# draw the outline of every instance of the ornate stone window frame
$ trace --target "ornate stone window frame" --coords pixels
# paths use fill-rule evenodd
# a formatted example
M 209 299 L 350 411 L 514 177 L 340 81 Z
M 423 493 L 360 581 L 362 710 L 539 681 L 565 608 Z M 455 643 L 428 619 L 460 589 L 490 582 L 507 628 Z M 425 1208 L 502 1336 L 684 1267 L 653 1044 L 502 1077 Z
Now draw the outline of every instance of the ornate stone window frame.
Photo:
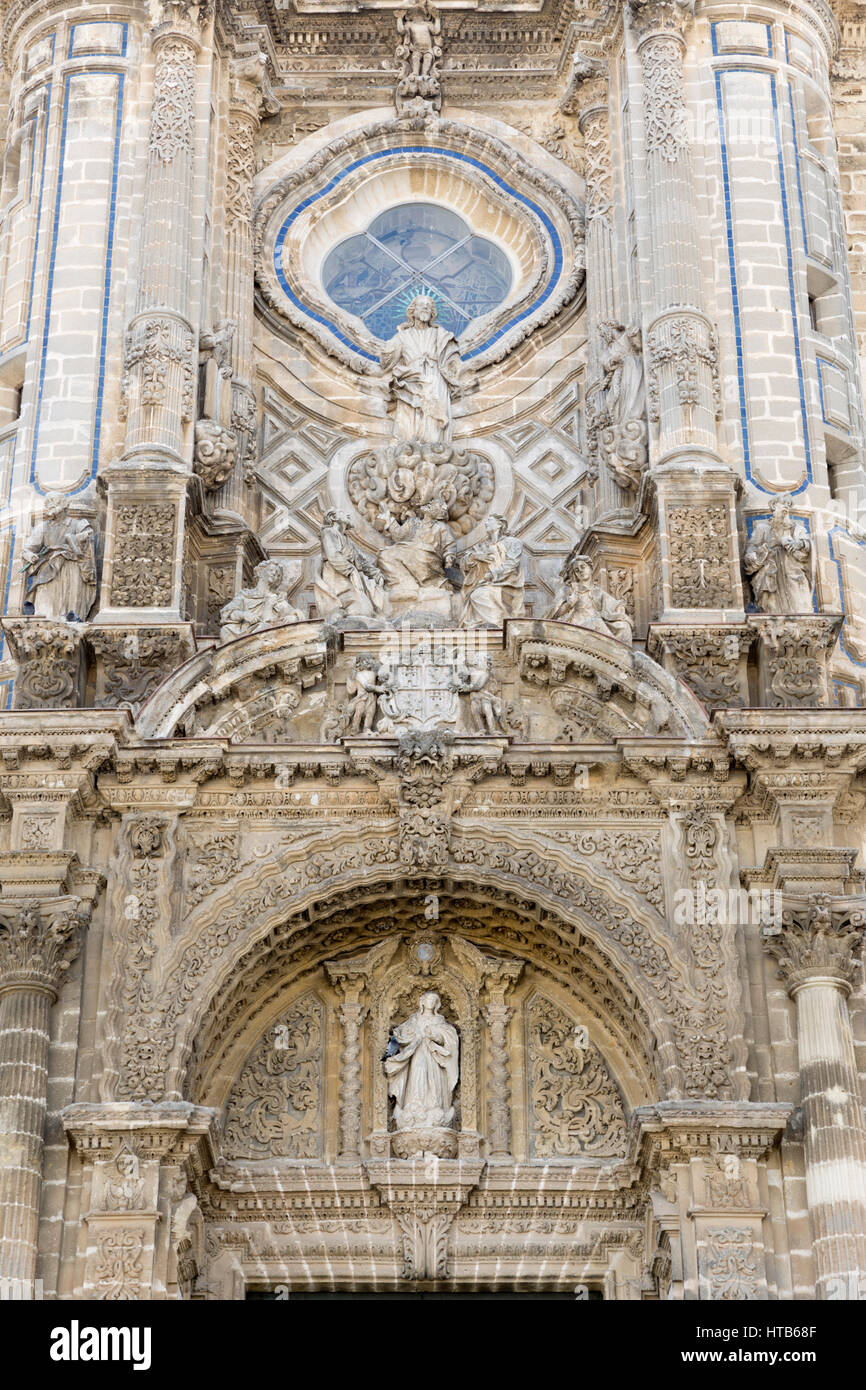
M 505 220 L 520 221 L 522 232 L 511 249 L 481 224 L 475 229 L 509 250 L 518 286 L 498 309 L 473 321 L 459 341 L 463 357 L 476 369 L 501 360 L 536 328 L 548 322 L 575 297 L 585 278 L 584 208 L 562 184 L 535 169 L 497 138 L 458 122 L 440 121 L 429 132 L 422 122 L 382 121 L 325 145 L 307 164 L 280 179 L 261 197 L 254 212 L 256 273 L 259 291 L 279 322 L 305 330 L 331 355 L 359 372 L 376 371 L 382 346 L 359 320 L 334 304 L 305 269 L 300 248 L 309 209 L 324 217 L 366 178 L 418 158 L 444 173 L 459 186 L 472 185 Z M 445 193 L 438 198 L 444 206 L 451 206 Z M 454 209 L 466 216 L 458 201 Z M 334 236 L 334 245 L 347 234 Z

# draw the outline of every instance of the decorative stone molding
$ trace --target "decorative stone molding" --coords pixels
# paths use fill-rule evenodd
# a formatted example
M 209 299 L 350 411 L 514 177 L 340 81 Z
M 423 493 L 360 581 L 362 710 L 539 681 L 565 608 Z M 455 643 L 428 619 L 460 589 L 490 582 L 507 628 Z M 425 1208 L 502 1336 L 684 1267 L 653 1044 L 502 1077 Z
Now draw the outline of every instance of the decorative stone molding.
M 193 469 L 201 480 L 206 492 L 213 492 L 219 489 L 231 475 L 237 452 L 237 439 L 231 431 L 213 420 L 204 418 L 196 421 Z
M 343 320 L 337 306 L 311 299 L 312 285 L 298 283 L 294 304 L 283 291 L 274 266 L 274 245 L 279 227 L 291 209 L 322 188 L 349 162 L 371 153 L 401 148 L 410 130 L 414 142 L 461 152 L 461 176 L 476 183 L 482 196 L 495 204 L 502 197 L 496 185 L 465 162 L 466 158 L 488 165 L 510 185 L 521 187 L 546 210 L 566 242 L 565 265 L 570 268 L 559 277 L 551 294 L 538 298 L 539 284 L 553 268 L 546 239 L 536 241 L 537 271 L 528 286 L 524 301 L 509 304 L 496 315 L 483 317 L 483 331 L 491 345 L 471 358 L 476 369 L 501 360 L 534 330 L 547 323 L 573 299 L 584 279 L 584 211 L 562 184 L 534 168 L 494 136 L 458 122 L 440 119 L 427 130 L 423 115 L 372 124 L 319 149 L 307 164 L 285 176 L 262 196 L 254 209 L 256 277 L 259 289 L 278 319 L 305 330 L 329 353 L 359 372 L 377 371 L 378 346 L 372 338 L 364 347 L 367 358 L 339 339 L 313 315 L 324 316 L 341 325 L 350 340 L 359 333 L 357 320 Z M 289 248 L 283 245 L 282 272 L 291 275 Z M 460 342 L 463 352 L 471 350 L 475 342 L 470 331 Z M 520 319 L 499 337 L 496 330 L 505 322 Z M 536 238 L 536 228 L 527 223 L 527 232 Z M 308 302 L 314 313 L 306 312 L 301 305 Z
M 667 670 L 685 682 L 708 710 L 745 707 L 749 699 L 746 659 L 755 638 L 754 631 L 745 625 L 703 626 L 678 626 L 654 624 L 649 630 L 647 644 L 648 653 L 663 664 Z
M 88 625 L 86 641 L 96 657 L 96 689 L 94 702 L 97 707 L 127 707 L 135 713 L 167 676 L 185 662 L 194 652 L 194 639 L 191 627 L 137 627 L 132 630 L 122 627 Z
M 828 704 L 828 664 L 842 624 L 842 616 L 828 615 L 785 617 L 747 615 L 747 625 L 756 632 L 758 644 L 759 699 L 761 704 L 773 708 L 814 708 Z
M 9 989 L 39 990 L 56 997 L 63 977 L 80 950 L 82 932 L 89 919 L 89 913 L 80 898 L 70 897 L 0 905 L 0 995 Z
M 817 977 L 833 981 L 845 994 L 853 987 L 862 969 L 861 953 L 866 925 L 866 905 L 857 900 L 853 903 L 834 901 L 827 895 L 820 895 L 795 908 L 783 911 L 781 923 L 762 926 L 761 937 L 768 951 L 777 961 L 780 975 L 792 996 L 806 982 Z
M 668 382 L 672 383 L 676 401 L 687 417 L 691 409 L 707 402 L 702 400 L 702 375 L 699 369 L 703 366 L 711 381 L 713 414 L 717 417 L 721 414 L 721 400 L 718 370 L 718 347 L 715 329 L 701 314 L 668 314 L 654 323 L 647 337 L 648 375 L 648 412 L 651 420 L 659 422 L 663 404 L 668 404 L 664 395 Z
M 114 545 L 111 564 L 110 604 L 118 608 L 170 608 L 173 602 L 177 515 L 177 508 L 173 503 L 141 502 L 119 502 L 114 511 Z
M 322 1073 L 325 1015 L 322 1003 L 312 992 L 298 1001 L 273 1024 L 245 1063 L 233 1085 L 225 1108 L 223 1153 L 229 1158 L 244 1159 L 283 1158 L 311 1160 L 321 1159 L 323 1150 Z
M 738 606 L 732 581 L 731 544 L 728 507 L 723 506 L 685 506 L 673 505 L 668 508 L 671 602 L 673 608 L 726 609 Z
M 577 1025 L 549 1000 L 537 995 L 527 1008 L 527 1064 L 529 1068 L 529 1106 L 533 1157 L 549 1160 L 581 1156 L 624 1156 L 626 1151 L 626 1121 L 621 1097 L 597 1048 L 590 1043 L 586 1028 Z
M 19 709 L 68 709 L 80 704 L 82 673 L 82 639 L 85 629 L 83 625 L 38 618 L 5 618 L 2 624 L 12 655 L 18 666 L 14 688 L 14 708 Z
M 131 398 L 135 389 L 135 398 L 141 407 L 170 405 L 171 367 L 178 367 L 180 378 L 180 418 L 185 424 L 192 420 L 195 402 L 194 337 L 187 323 L 176 316 L 166 315 L 139 317 L 128 328 L 124 352 L 120 410 L 120 419 L 129 419 Z

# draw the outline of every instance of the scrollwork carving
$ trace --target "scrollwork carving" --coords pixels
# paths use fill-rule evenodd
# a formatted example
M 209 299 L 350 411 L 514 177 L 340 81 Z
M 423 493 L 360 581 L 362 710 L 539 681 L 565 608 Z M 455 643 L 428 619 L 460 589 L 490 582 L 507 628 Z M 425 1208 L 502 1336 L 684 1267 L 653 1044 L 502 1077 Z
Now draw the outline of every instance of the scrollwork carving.
M 533 1156 L 546 1159 L 582 1155 L 607 1156 L 625 1153 L 626 1123 L 621 1097 L 598 1050 L 590 1043 L 585 1029 L 577 1025 L 549 1000 L 536 996 L 531 1002 L 528 1012 L 531 1141 Z
M 322 1054 L 324 1031 L 324 1009 L 316 996 L 308 995 L 291 1008 L 267 1033 L 244 1066 L 231 1091 L 225 1117 L 225 1150 L 228 1156 L 248 1158 L 281 1157 L 312 1160 L 321 1156 Z

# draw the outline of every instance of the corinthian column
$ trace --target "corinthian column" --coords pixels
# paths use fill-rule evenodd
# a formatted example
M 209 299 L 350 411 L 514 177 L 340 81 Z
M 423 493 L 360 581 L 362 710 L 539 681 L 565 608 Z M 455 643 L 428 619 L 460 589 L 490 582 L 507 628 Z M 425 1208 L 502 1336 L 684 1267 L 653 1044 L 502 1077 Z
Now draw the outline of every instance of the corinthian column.
M 244 467 L 252 457 L 256 428 L 256 406 L 252 386 L 254 270 L 252 231 L 253 181 L 256 172 L 255 141 L 264 114 L 274 114 L 280 109 L 268 82 L 265 55 L 258 52 L 231 59 L 225 212 L 226 272 L 225 313 L 234 330 L 231 342 L 231 427 L 237 441 L 236 459 L 232 473 L 215 498 L 216 505 L 244 514 Z
M 647 340 L 649 411 L 659 428 L 656 462 L 661 463 L 677 451 L 702 452 L 716 462 L 716 418 L 719 406 L 716 338 L 714 328 L 704 310 L 699 235 L 683 78 L 684 33 L 694 8 L 694 0 L 630 0 L 633 26 L 643 73 L 646 152 L 646 180 L 650 235 L 651 295 Z
M 84 917 L 78 897 L 65 897 L 34 903 L 0 906 L 0 1139 L 0 1278 L 21 1281 L 25 1291 L 35 1278 L 47 1088 L 50 1009 L 57 997 L 63 975 L 79 951 Z
M 779 971 L 796 1006 L 801 1095 L 805 1131 L 806 1191 L 812 1226 L 818 1296 L 827 1299 L 866 1298 L 866 1134 L 847 998 L 861 968 L 860 955 L 866 913 L 821 895 L 782 915 L 782 925 L 763 929 L 764 944 L 779 963 Z

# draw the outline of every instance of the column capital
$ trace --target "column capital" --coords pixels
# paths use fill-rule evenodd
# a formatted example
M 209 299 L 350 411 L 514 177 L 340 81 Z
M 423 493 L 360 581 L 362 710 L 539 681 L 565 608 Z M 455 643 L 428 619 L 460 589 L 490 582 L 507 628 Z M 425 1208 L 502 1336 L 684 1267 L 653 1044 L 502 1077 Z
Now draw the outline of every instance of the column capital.
M 277 114 L 281 108 L 281 104 L 274 94 L 269 77 L 266 55 L 260 51 L 232 57 L 229 64 L 230 84 L 229 103 L 232 116 L 247 115 L 257 126 L 264 116 Z
M 349 959 L 326 962 L 325 969 L 329 979 L 342 996 L 344 1003 L 360 1005 L 373 977 L 387 966 L 400 943 L 400 938 L 392 938 L 378 944 L 363 954 Z
M 592 113 L 602 112 L 606 115 L 608 110 L 609 66 L 605 59 L 583 53 L 578 48 L 573 55 L 571 76 L 565 92 L 559 103 L 560 110 L 565 114 L 578 116 L 581 130 L 584 120 Z
M 778 961 L 779 973 L 792 997 L 805 986 L 823 983 L 830 984 L 846 994 L 850 992 L 862 967 L 861 952 L 866 922 L 866 899 L 859 897 L 848 902 L 831 899 L 829 895 L 819 894 L 783 910 L 780 920 L 761 926 L 761 938 L 766 949 Z
M 629 0 L 628 9 L 631 16 L 632 28 L 636 35 L 639 45 L 649 39 L 656 37 L 674 37 L 682 41 L 686 29 L 694 14 L 695 0 Z
M 81 945 L 82 935 L 89 919 L 89 909 L 82 899 L 70 895 L 54 899 L 0 904 L 0 995 L 10 990 L 31 990 L 57 996 L 64 975 L 77 955 Z
M 166 40 L 173 38 L 185 40 L 198 51 L 201 45 L 201 31 L 207 23 L 212 6 L 208 2 L 198 4 L 198 0 L 157 0 L 155 21 L 151 30 L 151 41 L 154 48 Z

